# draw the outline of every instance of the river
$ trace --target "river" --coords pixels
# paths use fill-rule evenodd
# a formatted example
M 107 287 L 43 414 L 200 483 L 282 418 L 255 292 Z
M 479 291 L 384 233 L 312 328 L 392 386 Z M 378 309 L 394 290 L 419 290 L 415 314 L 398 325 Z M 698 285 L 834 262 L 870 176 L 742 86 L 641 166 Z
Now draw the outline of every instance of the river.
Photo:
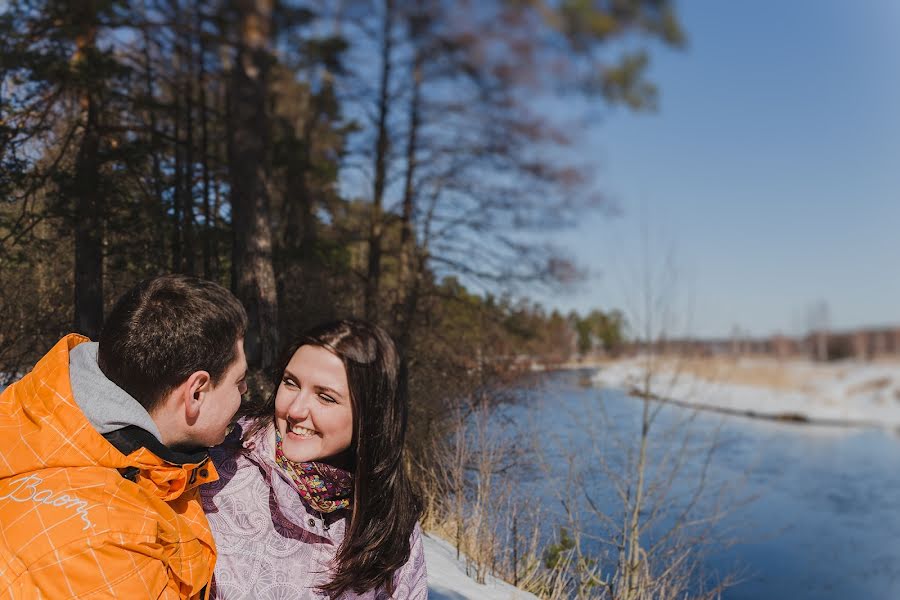
M 724 593 L 725 600 L 772 600 L 891 599 L 900 597 L 900 437 L 886 430 L 828 427 L 771 422 L 699 412 L 667 405 L 660 410 L 651 428 L 650 480 L 663 478 L 678 452 L 687 458 L 666 499 L 671 511 L 648 536 L 649 540 L 666 530 L 704 473 L 704 496 L 693 516 L 712 510 L 724 513 L 710 530 L 715 543 L 706 546 L 701 567 L 710 581 L 727 573 L 738 573 L 742 581 Z M 572 371 L 540 375 L 534 387 L 520 390 L 525 401 L 504 407 L 494 415 L 496 429 L 504 431 L 503 438 L 533 445 L 540 462 L 552 468 L 537 468 L 527 460 L 515 476 L 519 494 L 543 503 L 545 536 L 550 536 L 563 522 L 560 497 L 567 497 L 577 504 L 588 532 L 601 535 L 604 529 L 585 507 L 578 487 L 571 483 L 569 463 L 583 476 L 585 489 L 604 510 L 615 515 L 618 505 L 610 472 L 621 472 L 627 462 L 627 450 L 639 436 L 643 402 L 616 390 L 602 390 L 584 385 L 586 374 Z M 590 550 L 601 553 L 603 544 L 587 542 Z

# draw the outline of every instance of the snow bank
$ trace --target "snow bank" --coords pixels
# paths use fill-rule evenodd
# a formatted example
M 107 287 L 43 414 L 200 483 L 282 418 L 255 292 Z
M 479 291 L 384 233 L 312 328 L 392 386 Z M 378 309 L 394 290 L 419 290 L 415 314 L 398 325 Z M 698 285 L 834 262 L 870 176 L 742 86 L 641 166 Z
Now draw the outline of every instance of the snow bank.
M 467 576 L 464 561 L 456 559 L 456 549 L 448 542 L 426 533 L 423 537 L 427 568 L 430 600 L 539 600 L 533 594 L 520 590 L 501 580 L 489 576 L 487 584 L 479 584 Z
M 758 417 L 835 424 L 894 427 L 900 427 L 900 365 L 847 362 L 823 365 L 797 361 L 779 364 L 779 368 L 785 369 L 798 384 L 792 387 L 742 384 L 727 381 L 727 376 L 718 381 L 698 377 L 686 372 L 677 372 L 672 364 L 656 370 L 650 381 L 650 391 L 653 396 L 691 406 Z M 615 362 L 601 368 L 591 379 L 596 386 L 621 388 L 629 391 L 644 389 L 643 378 L 646 371 L 646 361 L 639 358 Z

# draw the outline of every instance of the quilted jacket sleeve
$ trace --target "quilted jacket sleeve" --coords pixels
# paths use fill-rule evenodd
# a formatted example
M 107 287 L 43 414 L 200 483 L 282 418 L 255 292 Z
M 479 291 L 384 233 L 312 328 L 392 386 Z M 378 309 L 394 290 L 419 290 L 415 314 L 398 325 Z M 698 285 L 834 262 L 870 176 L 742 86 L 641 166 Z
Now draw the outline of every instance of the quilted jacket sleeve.
M 411 539 L 411 547 L 410 558 L 395 576 L 397 583 L 395 587 L 394 600 L 427 600 L 428 592 L 427 574 L 421 528 L 416 523 Z
M 4 593 L 0 592 L 0 598 L 106 599 L 141 598 L 164 600 L 200 599 L 200 590 L 194 591 L 174 578 L 166 563 L 113 538 L 99 538 L 95 537 L 78 541 L 59 548 L 27 568 Z
M 15 580 L 13 597 L 74 598 L 98 599 L 112 598 L 178 598 L 167 594 L 168 576 L 165 564 L 146 555 L 135 552 L 109 539 L 99 539 L 95 537 L 74 542 L 58 548 L 33 564 Z

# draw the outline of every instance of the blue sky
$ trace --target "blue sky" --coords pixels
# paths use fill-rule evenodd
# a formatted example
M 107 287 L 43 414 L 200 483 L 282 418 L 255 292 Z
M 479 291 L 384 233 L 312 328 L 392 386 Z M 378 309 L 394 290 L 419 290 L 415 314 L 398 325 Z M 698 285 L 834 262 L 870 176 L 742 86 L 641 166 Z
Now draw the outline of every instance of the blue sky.
M 544 304 L 565 310 L 615 307 L 631 302 L 623 281 L 640 268 L 636 241 L 643 226 L 650 232 L 651 264 L 661 265 L 662 249 L 672 248 L 678 268 L 677 295 L 688 314 L 689 333 L 704 336 L 729 335 L 736 326 L 754 335 L 803 332 L 810 305 L 827 301 L 832 328 L 900 323 L 900 1 L 809 0 L 738 2 L 682 0 L 677 6 L 690 41 L 684 51 L 654 49 L 651 76 L 661 89 L 659 112 L 635 114 L 616 108 L 588 133 L 581 146 L 596 168 L 599 187 L 623 209 L 620 218 L 596 215 L 553 238 L 590 270 L 591 278 L 573 292 L 537 296 Z

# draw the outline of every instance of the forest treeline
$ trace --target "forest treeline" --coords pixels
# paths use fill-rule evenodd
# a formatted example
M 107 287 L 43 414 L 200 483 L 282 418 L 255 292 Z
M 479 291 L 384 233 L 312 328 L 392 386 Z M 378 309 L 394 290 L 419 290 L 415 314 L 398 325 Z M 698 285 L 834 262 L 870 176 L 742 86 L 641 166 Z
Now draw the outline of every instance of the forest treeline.
M 613 351 L 622 341 L 624 322 L 616 311 L 563 315 L 517 297 L 532 286 L 564 286 L 582 274 L 559 248 L 535 243 L 529 232 L 549 233 L 574 222 L 583 212 L 606 208 L 588 161 L 572 148 L 578 131 L 615 103 L 631 109 L 653 108 L 657 91 L 646 76 L 648 42 L 679 46 L 684 38 L 670 1 L 402 0 L 311 2 L 271 0 L 7 0 L 0 9 L 0 372 L 11 377 L 27 368 L 61 335 L 72 330 L 96 337 L 113 299 L 140 279 L 166 272 L 194 274 L 230 286 L 248 309 L 251 325 L 245 344 L 251 366 L 269 369 L 290 333 L 331 317 L 357 315 L 383 324 L 399 342 L 411 365 L 413 447 L 434 433 L 454 401 L 516 373 L 525 358 L 551 363 L 601 347 Z

